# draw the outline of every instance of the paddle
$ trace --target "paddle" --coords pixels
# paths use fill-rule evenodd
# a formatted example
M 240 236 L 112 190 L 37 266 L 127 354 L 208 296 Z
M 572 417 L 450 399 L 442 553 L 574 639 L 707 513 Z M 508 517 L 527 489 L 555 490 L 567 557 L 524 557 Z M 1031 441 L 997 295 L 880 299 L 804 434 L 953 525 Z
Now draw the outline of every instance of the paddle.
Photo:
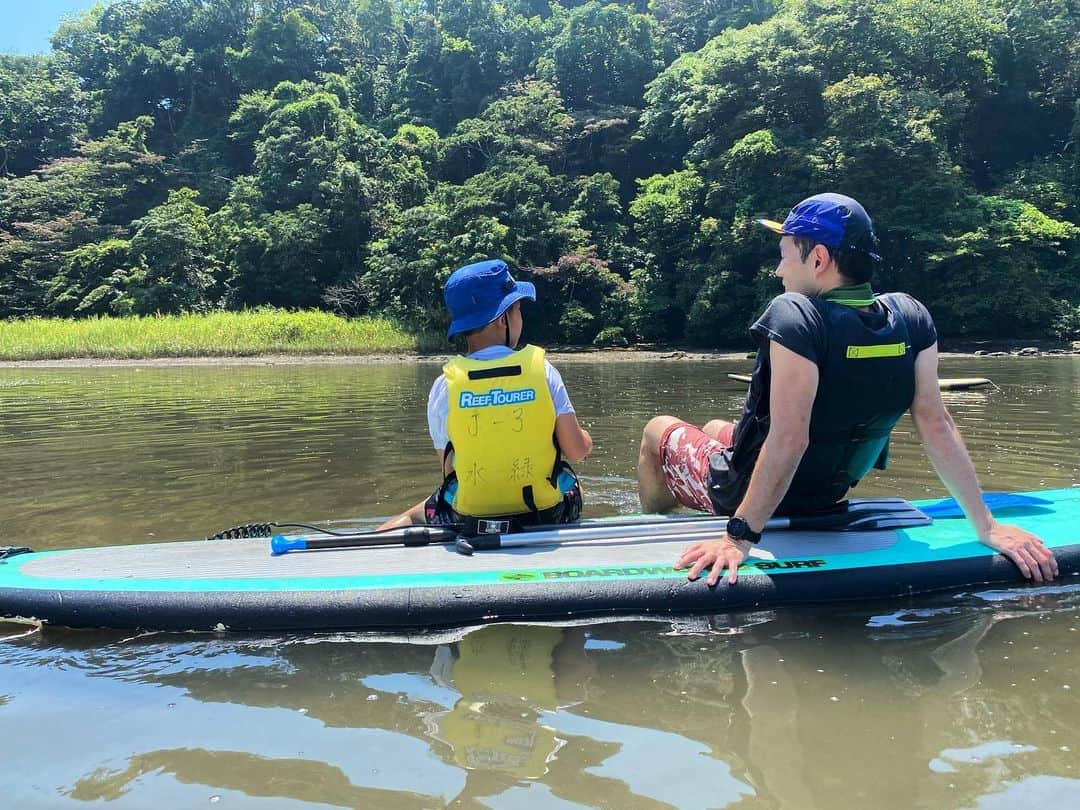
M 492 534 L 464 539 L 454 527 L 416 526 L 379 534 L 365 533 L 319 537 L 291 537 L 276 535 L 270 539 L 272 556 L 277 556 L 295 551 L 343 548 L 358 548 L 400 545 L 411 547 L 454 542 L 462 553 L 471 554 L 475 548 L 494 548 L 618 538 L 623 539 L 667 537 L 707 533 L 714 534 L 726 524 L 727 517 L 706 516 L 680 521 L 646 521 L 640 524 L 620 523 L 610 526 L 600 524 L 583 526 L 535 526 L 530 531 L 517 534 Z M 777 519 L 770 529 L 788 528 L 783 519 Z
M 275 557 L 293 551 L 402 545 L 409 547 L 455 542 L 456 550 L 467 555 L 479 550 L 556 544 L 594 540 L 646 540 L 677 537 L 688 540 L 700 537 L 715 537 L 723 528 L 728 518 L 723 516 L 675 516 L 603 521 L 587 524 L 530 527 L 522 533 L 481 535 L 476 537 L 461 537 L 455 527 L 415 526 L 396 530 L 306 538 L 278 535 L 271 538 L 271 552 Z M 854 499 L 846 509 L 811 515 L 774 518 L 766 524 L 766 531 L 788 530 L 869 531 L 925 525 L 932 519 L 961 518 L 964 513 L 954 499 L 948 498 L 916 509 L 901 499 Z M 984 501 L 991 510 L 1046 505 L 1052 502 L 1037 496 L 1008 493 L 984 493 Z
M 987 387 L 995 385 L 992 381 L 986 378 L 943 378 L 939 380 L 939 388 L 944 391 L 966 390 L 970 389 Z M 749 384 L 752 376 L 743 374 L 729 373 L 726 376 L 730 379 L 737 382 Z

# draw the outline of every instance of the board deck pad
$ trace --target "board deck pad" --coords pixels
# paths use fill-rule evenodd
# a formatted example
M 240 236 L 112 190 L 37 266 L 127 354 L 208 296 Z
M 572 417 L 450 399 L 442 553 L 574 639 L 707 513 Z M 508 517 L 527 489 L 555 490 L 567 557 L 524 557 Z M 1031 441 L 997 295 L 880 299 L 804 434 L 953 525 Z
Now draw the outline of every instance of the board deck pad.
M 197 541 L 90 548 L 16 555 L 0 561 L 0 616 L 21 616 L 69 626 L 162 629 L 296 629 L 319 630 L 457 626 L 493 621 L 539 621 L 625 615 L 716 613 L 734 609 L 887 597 L 987 583 L 1023 583 L 1014 565 L 977 541 L 966 519 L 939 519 L 929 526 L 863 532 L 769 531 L 740 570 L 738 584 L 707 587 L 703 579 L 690 583 L 672 564 L 691 541 L 684 537 L 614 538 L 486 551 L 468 557 L 455 553 L 452 545 L 320 550 L 271 557 L 268 539 Z M 1042 503 L 1000 511 L 998 517 L 1038 533 L 1055 552 L 1063 577 L 1080 573 L 1080 488 L 1035 493 Z

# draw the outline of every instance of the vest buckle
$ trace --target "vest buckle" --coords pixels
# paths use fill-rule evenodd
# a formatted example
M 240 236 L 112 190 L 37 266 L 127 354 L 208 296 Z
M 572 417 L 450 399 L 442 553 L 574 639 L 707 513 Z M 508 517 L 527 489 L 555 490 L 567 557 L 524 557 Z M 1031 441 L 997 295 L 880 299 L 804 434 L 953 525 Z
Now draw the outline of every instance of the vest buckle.
M 503 520 L 476 519 L 476 534 L 480 535 L 487 534 L 500 534 L 509 533 L 510 529 L 510 520 Z

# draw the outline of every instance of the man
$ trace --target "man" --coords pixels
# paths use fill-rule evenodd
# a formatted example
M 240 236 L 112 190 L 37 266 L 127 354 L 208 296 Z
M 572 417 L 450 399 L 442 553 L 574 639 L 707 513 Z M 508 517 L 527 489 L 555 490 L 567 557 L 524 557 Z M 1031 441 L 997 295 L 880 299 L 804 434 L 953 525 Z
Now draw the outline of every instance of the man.
M 570 522 L 578 518 L 581 508 L 580 484 L 564 459 L 577 463 L 592 450 L 592 437 L 580 425 L 559 373 L 545 358 L 543 350 L 532 345 L 516 350 L 523 328 L 520 300 L 535 300 L 535 287 L 532 283 L 515 281 L 502 260 L 486 260 L 457 269 L 444 286 L 444 299 L 453 319 L 447 336 L 464 335 L 468 354 L 451 359 L 431 388 L 428 404 L 428 427 L 445 480 L 431 497 L 384 523 L 380 529 L 419 523 L 461 524 L 465 534 L 514 531 L 527 524 Z
M 889 433 L 901 415 L 910 409 L 918 434 L 941 480 L 969 517 L 980 541 L 1013 560 L 1025 577 L 1041 582 L 1057 575 L 1057 562 L 1039 538 L 1018 527 L 996 522 L 983 502 L 975 470 L 958 431 L 942 402 L 937 377 L 938 355 L 936 329 L 924 305 L 904 293 L 873 295 L 869 281 L 879 258 L 871 220 L 857 200 L 838 194 L 820 194 L 798 203 L 782 224 L 764 219 L 758 222 L 780 236 L 780 260 L 775 272 L 785 287 L 750 329 L 760 349 L 742 416 L 736 424 L 715 420 L 699 429 L 672 416 L 656 416 L 644 428 L 639 460 L 639 493 L 644 511 L 665 511 L 677 505 L 732 516 L 723 539 L 692 544 L 675 563 L 693 580 L 709 566 L 708 585 L 714 585 L 727 567 L 729 584 L 736 583 L 738 567 L 774 512 L 809 512 L 833 505 L 872 468 L 887 465 Z

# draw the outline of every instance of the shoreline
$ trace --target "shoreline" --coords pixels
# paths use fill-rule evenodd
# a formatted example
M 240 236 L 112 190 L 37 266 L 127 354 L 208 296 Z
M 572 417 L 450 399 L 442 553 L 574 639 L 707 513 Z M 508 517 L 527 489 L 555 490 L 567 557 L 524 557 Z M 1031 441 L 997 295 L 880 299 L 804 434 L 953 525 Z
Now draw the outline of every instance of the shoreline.
M 445 363 L 454 353 L 392 352 L 364 354 L 283 354 L 126 358 L 105 358 L 85 357 L 31 360 L 0 360 L 0 368 L 85 368 L 245 366 L 340 365 L 383 365 L 413 363 Z M 753 354 L 746 351 L 696 350 L 647 348 L 637 349 L 609 349 L 557 347 L 547 351 L 549 359 L 561 364 L 584 362 L 626 362 L 745 361 L 753 358 Z M 942 358 L 1060 357 L 1080 357 L 1080 349 L 1057 348 L 1056 343 L 1053 349 L 1041 349 L 1036 346 L 1012 350 L 962 349 L 940 351 Z
M 122 367 L 158 367 L 334 365 L 380 365 L 414 363 L 444 363 L 455 355 L 451 352 L 432 353 L 416 352 L 361 354 L 285 354 L 140 358 L 95 358 L 91 357 L 35 360 L 0 360 L 0 368 L 99 368 Z M 560 348 L 547 351 L 547 356 L 557 363 L 594 362 L 609 362 L 711 360 L 732 361 L 748 359 L 748 352 L 738 351 L 631 350 L 625 349 L 602 350 L 592 349 L 583 350 Z

